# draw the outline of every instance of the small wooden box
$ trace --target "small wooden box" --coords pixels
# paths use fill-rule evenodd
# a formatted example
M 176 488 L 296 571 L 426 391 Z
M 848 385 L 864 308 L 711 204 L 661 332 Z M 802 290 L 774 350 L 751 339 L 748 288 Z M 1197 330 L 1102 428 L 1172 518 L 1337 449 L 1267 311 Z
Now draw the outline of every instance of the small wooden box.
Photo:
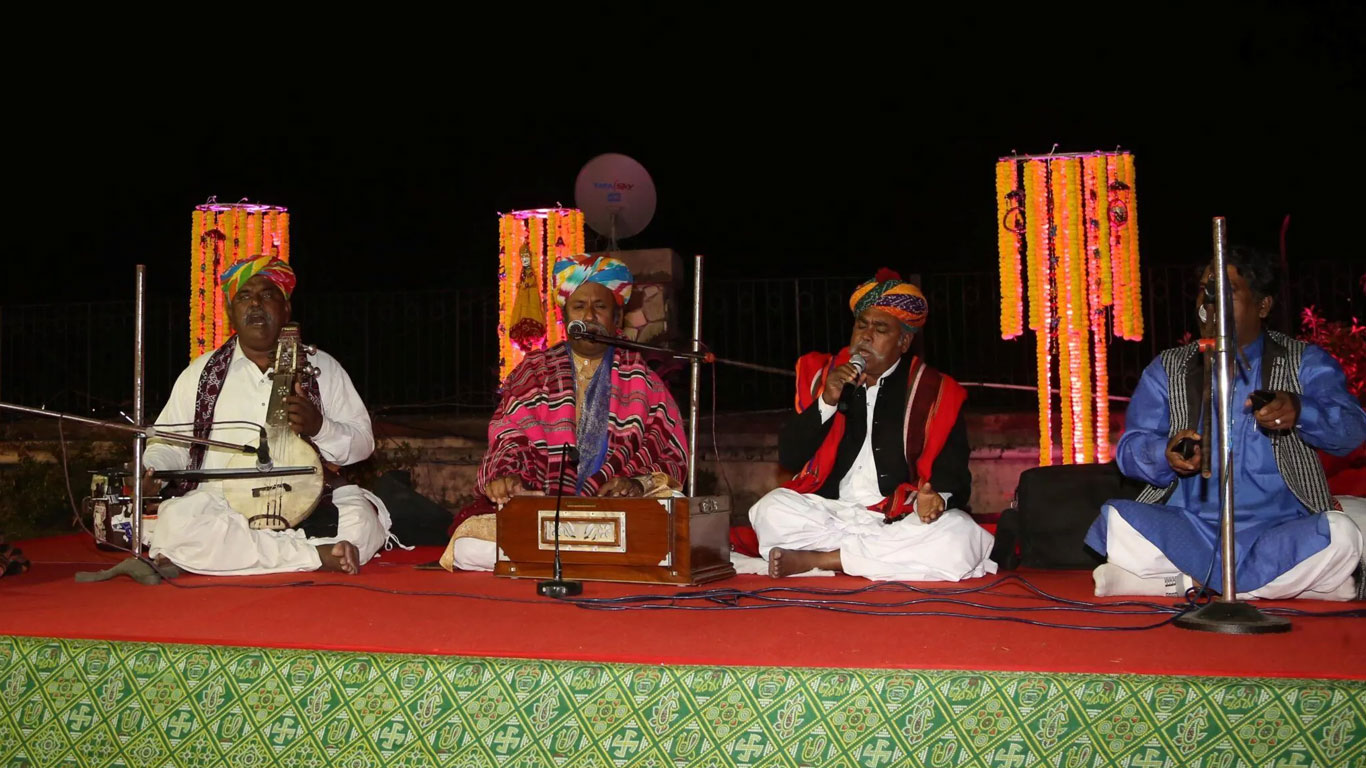
M 736 575 L 729 557 L 729 497 L 679 497 L 663 499 L 564 497 L 560 509 L 560 547 L 563 578 L 574 580 L 690 585 L 708 582 Z M 553 576 L 555 497 L 521 496 L 515 497 L 498 512 L 496 576 L 543 579 Z

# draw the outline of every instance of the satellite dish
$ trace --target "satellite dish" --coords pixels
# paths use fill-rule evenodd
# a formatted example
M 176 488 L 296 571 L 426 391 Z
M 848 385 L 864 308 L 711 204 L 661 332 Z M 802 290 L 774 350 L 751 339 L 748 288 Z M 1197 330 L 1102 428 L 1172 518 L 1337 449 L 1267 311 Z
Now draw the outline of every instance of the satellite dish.
M 579 172 L 575 186 L 575 203 L 584 213 L 586 222 L 594 231 L 608 238 L 608 250 L 617 250 L 617 239 L 633 236 L 643 230 L 652 219 L 656 205 L 656 191 L 651 177 L 642 165 L 631 157 L 616 153 L 606 153 L 591 159 Z

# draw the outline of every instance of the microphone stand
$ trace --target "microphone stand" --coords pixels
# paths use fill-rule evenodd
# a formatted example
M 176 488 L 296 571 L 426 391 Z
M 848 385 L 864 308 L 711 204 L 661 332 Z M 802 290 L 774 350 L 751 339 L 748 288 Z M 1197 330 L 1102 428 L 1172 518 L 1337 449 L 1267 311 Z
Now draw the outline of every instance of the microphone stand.
M 567 443 L 557 450 L 561 455 L 561 464 L 557 486 L 554 522 L 554 546 L 553 579 L 539 582 L 537 586 L 538 595 L 561 598 L 582 594 L 582 583 L 577 581 L 567 581 L 562 578 L 562 570 L 560 540 L 560 517 L 566 466 L 574 449 Z
M 1215 217 L 1213 221 L 1214 275 L 1216 281 L 1217 355 L 1217 398 L 1209 397 L 1217 405 L 1220 466 L 1222 589 L 1218 599 L 1194 611 L 1183 614 L 1174 620 L 1175 625 L 1187 629 L 1232 634 L 1262 634 L 1290 631 L 1290 622 L 1285 618 L 1265 615 L 1253 605 L 1237 600 L 1235 556 L 1233 453 L 1231 444 L 1233 388 L 1230 375 L 1237 343 L 1236 330 L 1232 321 L 1226 261 L 1227 237 L 1224 217 Z

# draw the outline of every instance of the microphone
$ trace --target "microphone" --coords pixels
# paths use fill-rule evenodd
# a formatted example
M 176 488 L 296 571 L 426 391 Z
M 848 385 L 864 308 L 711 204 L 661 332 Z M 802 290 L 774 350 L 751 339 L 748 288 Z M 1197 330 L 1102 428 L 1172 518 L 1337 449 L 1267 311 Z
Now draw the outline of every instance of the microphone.
M 587 324 L 580 320 L 574 320 L 567 324 L 567 334 L 572 338 L 581 338 L 584 334 L 588 332 Z
M 852 379 L 844 384 L 837 406 L 837 411 L 841 413 L 847 412 L 849 408 L 849 404 L 857 387 Z M 855 368 L 855 377 L 863 373 L 866 368 L 866 359 L 859 353 L 854 353 L 847 362 Z
M 273 469 L 273 462 L 270 456 L 268 447 L 267 434 L 264 428 L 260 429 L 260 442 L 256 450 L 257 461 L 256 470 L 264 472 Z

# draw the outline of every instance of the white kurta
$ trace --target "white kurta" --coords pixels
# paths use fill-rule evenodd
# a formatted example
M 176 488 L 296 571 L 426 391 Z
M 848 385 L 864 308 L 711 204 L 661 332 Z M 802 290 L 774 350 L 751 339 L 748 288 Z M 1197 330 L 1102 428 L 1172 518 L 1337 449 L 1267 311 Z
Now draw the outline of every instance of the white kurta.
M 839 551 L 843 572 L 876 580 L 955 581 L 996 572 L 996 564 L 989 558 L 994 538 L 960 509 L 946 510 L 938 520 L 925 524 L 914 514 L 888 526 L 883 514 L 867 508 L 882 501 L 872 447 L 872 423 L 878 393 L 895 365 L 876 383 L 867 387 L 867 427 L 862 448 L 840 484 L 838 500 L 781 488 L 764 495 L 748 512 L 759 542 L 760 555 L 766 559 L 773 548 L 821 551 Z M 837 409 L 818 398 L 817 402 L 823 421 L 828 421 Z M 948 494 L 939 494 L 947 501 Z
M 339 511 L 338 537 L 309 539 L 300 531 L 249 530 L 246 519 L 227 504 L 219 481 L 209 481 L 184 496 L 160 503 L 157 523 L 147 538 L 152 556 L 163 555 L 188 571 L 208 574 L 235 575 L 314 570 L 322 565 L 315 546 L 346 540 L 358 547 L 362 564 L 374 556 L 387 540 L 390 527 L 389 513 L 378 498 L 354 485 L 334 490 L 332 499 Z M 320 351 L 309 359 L 320 371 L 318 379 L 323 408 L 323 425 L 313 441 L 325 459 L 343 466 L 369 458 L 375 443 L 368 412 L 343 367 L 329 354 Z M 239 444 L 256 444 L 260 430 L 249 424 L 227 424 L 237 420 L 259 424 L 265 421 L 271 386 L 271 379 L 235 347 L 216 406 L 210 439 Z M 212 353 L 196 358 L 179 376 L 166 405 L 155 423 L 159 425 L 192 423 L 199 378 Z M 155 470 L 186 469 L 189 461 L 188 444 L 151 439 L 144 454 L 144 465 Z M 204 456 L 203 468 L 223 468 L 236 453 L 211 446 Z M 193 427 L 167 427 L 161 431 L 191 432 Z

